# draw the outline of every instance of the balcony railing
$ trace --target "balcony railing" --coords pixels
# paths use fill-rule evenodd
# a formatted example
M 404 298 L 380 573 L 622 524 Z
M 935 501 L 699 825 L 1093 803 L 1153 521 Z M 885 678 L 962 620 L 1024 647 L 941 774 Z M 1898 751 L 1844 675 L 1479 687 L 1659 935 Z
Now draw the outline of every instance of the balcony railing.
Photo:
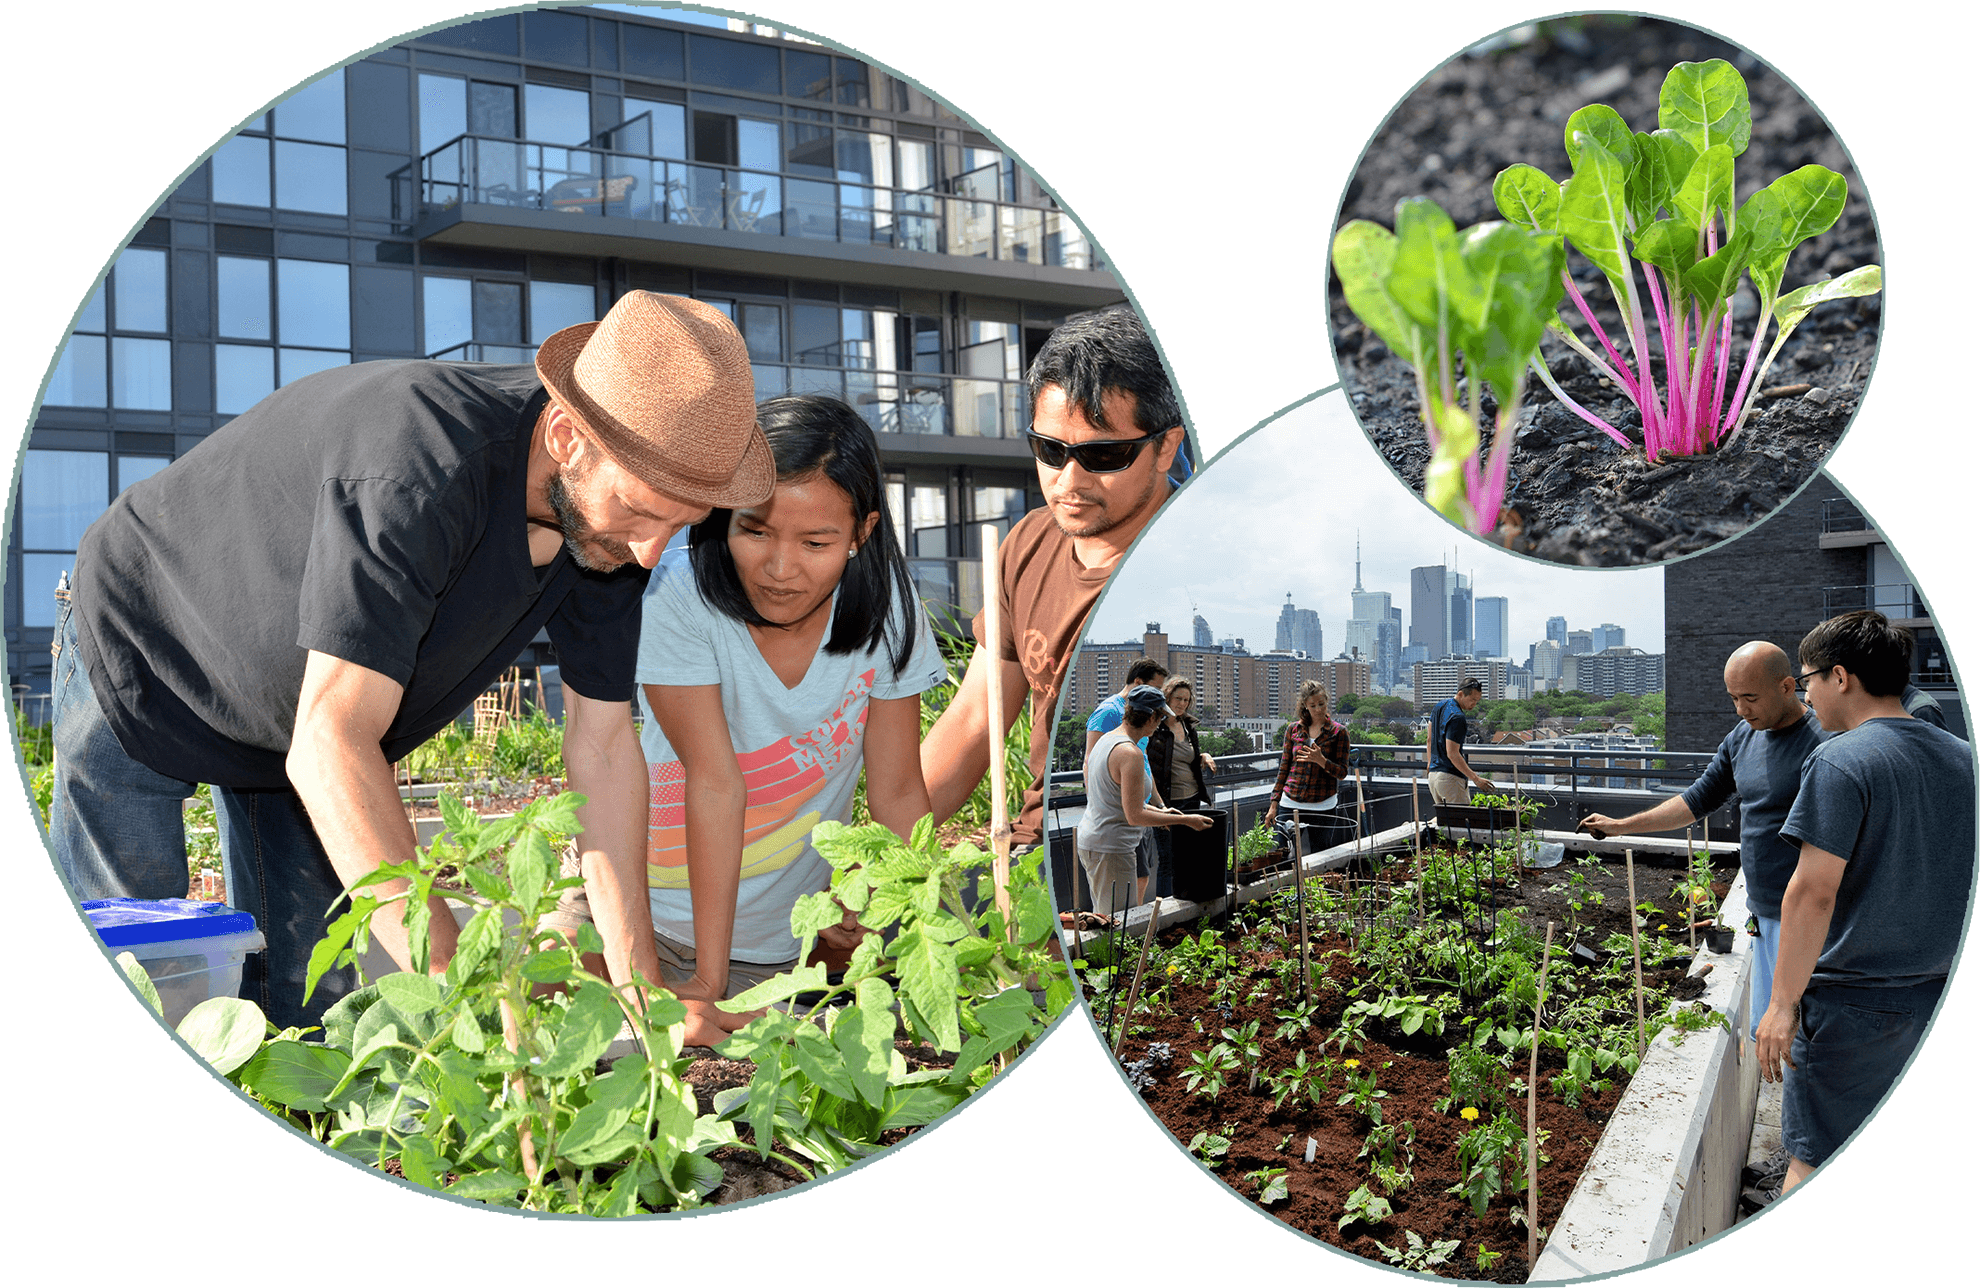
M 404 221 L 470 204 L 547 210 L 578 217 L 614 217 L 776 236 L 804 238 L 1080 269 L 1105 268 L 1078 226 L 1062 212 L 975 197 L 805 178 L 769 172 L 465 134 L 420 158 L 416 185 L 410 166 L 395 174 L 395 214 Z
M 1853 503 L 1844 498 L 1833 497 L 1823 500 L 1822 531 L 1826 533 L 1868 531 L 1872 525 Z
M 751 363 L 758 401 L 783 394 L 822 392 L 845 400 L 879 433 L 1017 439 L 1029 428 L 1029 405 L 1022 382 L 942 374 L 783 363 Z M 428 355 L 435 360 L 523 364 L 533 363 L 537 346 L 486 342 L 465 342 Z M 859 363 L 863 355 L 842 344 L 824 355 L 837 362 Z
M 1873 609 L 1892 619 L 1924 619 L 1930 615 L 1917 591 L 1907 582 L 1824 587 L 1824 618 L 1864 609 Z

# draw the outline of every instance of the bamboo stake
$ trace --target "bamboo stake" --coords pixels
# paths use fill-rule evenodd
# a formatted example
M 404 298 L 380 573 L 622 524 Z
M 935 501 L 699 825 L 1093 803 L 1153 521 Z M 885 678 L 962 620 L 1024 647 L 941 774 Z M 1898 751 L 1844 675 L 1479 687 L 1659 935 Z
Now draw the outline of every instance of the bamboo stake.
M 1537 1198 L 1538 1188 L 1537 1165 L 1537 1068 L 1538 1038 L 1544 1001 L 1544 988 L 1550 957 L 1554 923 L 1550 920 L 1547 924 L 1542 966 L 1537 982 L 1534 1027 L 1529 1059 L 1527 1152 L 1528 1175 L 1527 1252 L 1528 1266 L 1532 1266 L 1537 1256 Z
M 1638 1030 L 1637 1051 L 1640 1063 L 1645 1053 L 1645 1004 L 1639 928 L 1637 923 L 1636 896 L 1633 872 L 1633 849 L 1625 849 L 1626 871 L 1630 908 L 1629 921 L 1631 932 L 1635 980 L 1635 989 Z
M 1155 906 L 1150 905 L 1148 912 L 1148 918 L 1135 969 L 1120 1020 L 1120 1030 L 1113 1043 L 1112 1054 L 1118 1060 L 1138 997 L 1157 922 Z
M 1310 979 L 1308 916 L 1303 867 L 1303 831 L 1299 812 L 1292 809 L 1293 833 L 1293 870 L 1300 942 L 1300 997 L 1303 1004 L 1309 1001 Z
M 1687 926 L 1689 947 L 1696 949 L 1696 933 L 1694 911 L 1696 906 L 1691 897 L 1693 874 L 1693 829 L 1687 827 L 1687 848 L 1685 864 L 1686 874 L 1686 894 L 1684 904 L 1684 916 Z
M 1415 871 L 1418 905 L 1418 920 L 1420 924 L 1424 917 L 1424 868 L 1419 807 L 1418 786 L 1415 778 L 1412 773 L 1411 784 L 1412 831 L 1415 856 Z
M 1002 687 L 993 673 L 986 686 L 988 701 L 989 775 L 991 786 L 991 834 L 995 904 L 1002 919 L 1007 940 L 1015 940 L 1009 891 L 1012 832 L 1006 796 L 1004 744 L 1007 730 Z M 984 524 L 981 528 L 982 558 L 982 584 L 984 591 L 985 638 L 994 642 L 1001 639 L 1001 608 L 998 577 L 999 535 L 995 524 Z

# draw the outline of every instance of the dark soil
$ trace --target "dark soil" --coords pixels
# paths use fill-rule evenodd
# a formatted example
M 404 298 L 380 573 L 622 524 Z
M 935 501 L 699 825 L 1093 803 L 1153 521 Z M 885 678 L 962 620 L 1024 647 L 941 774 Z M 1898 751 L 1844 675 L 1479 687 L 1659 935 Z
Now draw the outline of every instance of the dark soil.
M 1370 1126 L 1349 1107 L 1298 1099 L 1276 1110 L 1262 1072 L 1254 1090 L 1240 1071 L 1214 1101 L 1189 1090 L 1182 1075 L 1192 1054 L 1210 1047 L 1223 1027 L 1260 1019 L 1261 1072 L 1289 1067 L 1299 1046 L 1274 1038 L 1276 999 L 1219 1010 L 1204 987 L 1178 985 L 1162 1014 L 1138 1013 L 1122 1052 L 1124 1062 L 1143 1059 L 1152 1043 L 1168 1043 L 1173 1057 L 1143 1094 L 1153 1114 L 1186 1146 L 1200 1132 L 1225 1136 L 1232 1145 L 1215 1173 L 1245 1199 L 1257 1203 L 1261 1185 L 1245 1173 L 1284 1167 L 1290 1194 L 1265 1210 L 1292 1227 L 1355 1254 L 1386 1264 L 1376 1242 L 1403 1250 L 1409 1229 L 1430 1241 L 1455 1238 L 1462 1244 L 1444 1274 L 1522 1283 L 1530 1270 L 1525 1257 L 1524 1192 L 1500 1194 L 1478 1220 L 1464 1196 L 1445 1192 L 1462 1179 L 1456 1164 L 1457 1139 L 1473 1125 L 1433 1105 L 1450 1091 L 1445 1051 L 1461 1034 L 1406 1036 L 1392 1024 L 1370 1025 L 1368 1047 L 1355 1054 L 1361 1071 L 1378 1070 L 1386 1123 L 1410 1122 L 1415 1130 L 1413 1182 L 1390 1198 L 1394 1214 L 1380 1224 L 1337 1227 L 1350 1192 L 1371 1181 L 1368 1161 L 1357 1156 Z M 1517 887 L 1497 892 L 1497 907 L 1517 907 L 1538 933 L 1553 920 L 1556 963 L 1578 943 L 1597 950 L 1604 937 L 1629 928 L 1627 874 L 1621 861 L 1579 866 L 1572 857 L 1554 869 L 1523 869 Z M 1562 1067 L 1562 1055 L 1549 1049 L 1540 1056 L 1536 1117 L 1543 1132 L 1539 1217 L 1543 1238 L 1558 1218 L 1629 1079 L 1618 1067 L 1607 1090 L 1584 1092 L 1575 1106 L 1564 1103 L 1548 1082 Z M 1319 989 L 1320 1010 L 1304 1042 L 1311 1060 L 1315 1043 L 1339 1020 L 1356 976 L 1351 942 L 1332 933 L 1313 940 L 1313 961 L 1327 963 L 1327 985 Z M 1668 909 L 1673 929 L 1684 923 L 1672 886 L 1684 875 L 1674 861 L 1636 864 L 1636 899 Z M 1685 977 L 1691 958 L 1683 953 L 1644 963 L 1646 988 L 1695 997 L 1703 983 Z M 1268 979 L 1275 951 L 1269 949 L 1239 967 L 1253 978 Z M 1505 1255 L 1482 1273 L 1475 1262 L 1481 1246 Z M 1563 995 L 1560 973 L 1549 973 L 1549 1010 Z M 1324 879 L 1335 890 L 1361 878 L 1335 872 Z M 1195 929 L 1178 927 L 1160 936 L 1170 946 Z M 1512 1097 L 1511 1112 L 1524 1123 L 1525 1096 Z M 1406 877 L 1406 858 L 1385 875 L 1392 880 Z M 1524 1079 L 1528 1057 L 1519 1054 L 1512 1074 Z M 1316 1145 L 1314 1162 L 1303 1161 L 1309 1137 Z M 1231 929 L 1223 941 L 1235 947 L 1240 935 Z M 1719 874 L 1729 881 L 1735 866 L 1728 863 Z M 1296 937 L 1282 951 L 1297 952 Z
M 1788 261 L 1783 291 L 1880 260 L 1877 236 L 1861 184 L 1845 153 L 1813 106 L 1751 54 L 1688 27 L 1646 19 L 1589 20 L 1567 38 L 1557 34 L 1480 56 L 1462 55 L 1430 75 L 1393 113 L 1373 140 L 1347 189 L 1339 222 L 1363 217 L 1392 228 L 1396 201 L 1413 195 L 1434 198 L 1461 228 L 1499 217 L 1490 194 L 1494 176 L 1508 165 L 1525 161 L 1560 179 L 1569 173 L 1562 137 L 1566 117 L 1589 102 L 1607 102 L 1637 131 L 1655 127 L 1658 88 L 1676 62 L 1725 58 L 1746 78 L 1753 110 L 1753 138 L 1737 162 L 1738 200 L 1802 164 L 1824 164 L 1849 182 L 1850 199 L 1834 228 L 1798 247 Z M 1562 406 L 1538 381 L 1530 382 L 1510 468 L 1500 540 L 1515 551 L 1562 563 L 1612 567 L 1657 562 L 1711 547 L 1766 517 L 1811 478 L 1848 427 L 1874 363 L 1882 296 L 1824 304 L 1799 325 L 1767 374 L 1761 401 L 1736 440 L 1702 456 L 1647 464 L 1639 447 L 1627 452 Z M 1400 478 L 1420 494 L 1428 453 L 1412 371 L 1354 317 L 1330 273 L 1330 322 L 1342 379 L 1363 428 Z M 1631 403 L 1551 336 L 1544 347 L 1549 368 L 1570 396 L 1641 444 L 1641 424 Z M 1592 266 L 1570 251 L 1575 282 L 1619 344 L 1622 337 L 1606 283 Z M 1735 339 L 1729 386 L 1737 380 L 1758 308 L 1749 282 L 1734 301 Z

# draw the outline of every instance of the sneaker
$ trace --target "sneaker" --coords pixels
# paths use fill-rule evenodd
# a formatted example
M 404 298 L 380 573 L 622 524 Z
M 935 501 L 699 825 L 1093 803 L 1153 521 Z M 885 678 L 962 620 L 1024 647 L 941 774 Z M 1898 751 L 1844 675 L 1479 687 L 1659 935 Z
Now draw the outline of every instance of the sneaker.
M 1742 1206 L 1752 1212 L 1756 1212 L 1770 1205 L 1781 1196 L 1781 1187 L 1778 1181 L 1770 1184 L 1749 1186 L 1742 1190 Z
M 1742 1182 L 1748 1186 L 1777 1188 L 1789 1165 L 1789 1156 L 1784 1146 L 1780 1146 L 1760 1161 L 1746 1165 L 1742 1171 Z

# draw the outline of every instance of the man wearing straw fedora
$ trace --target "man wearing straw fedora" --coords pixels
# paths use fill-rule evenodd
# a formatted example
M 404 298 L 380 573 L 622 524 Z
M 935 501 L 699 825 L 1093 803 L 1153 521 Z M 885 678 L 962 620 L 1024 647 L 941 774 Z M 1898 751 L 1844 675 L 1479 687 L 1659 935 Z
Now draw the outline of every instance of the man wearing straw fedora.
M 585 794 L 582 871 L 613 979 L 658 978 L 644 881 L 646 771 L 630 716 L 641 595 L 650 569 L 673 534 L 717 507 L 760 503 L 774 486 L 772 458 L 756 423 L 748 355 L 734 327 L 711 307 L 686 299 L 634 291 L 599 321 L 565 329 L 541 345 L 534 366 L 374 361 L 315 374 L 279 389 L 169 468 L 125 491 L 83 537 L 57 630 L 54 705 L 57 770 L 50 833 L 59 866 L 78 898 L 185 896 L 188 882 L 180 802 L 202 782 L 212 784 L 230 902 L 254 914 L 269 947 L 245 972 L 242 991 L 281 1026 L 312 1023 L 355 979 L 328 975 L 304 1005 L 307 958 L 340 891 L 382 862 L 411 859 L 416 842 L 398 794 L 392 763 L 457 718 L 543 629 L 555 647 L 567 696 L 564 753 L 571 790 Z M 441 969 L 455 950 L 455 922 L 435 899 L 431 965 Z M 379 915 L 371 932 L 402 967 L 410 955 L 394 908 Z
M 1046 504 L 1015 523 L 999 549 L 999 586 L 984 589 L 1000 597 L 1000 640 L 986 640 L 984 615 L 975 619 L 976 648 L 957 693 L 922 743 L 922 764 L 935 817 L 943 821 L 966 801 L 989 767 L 989 688 L 993 675 L 1001 687 L 1007 729 L 1028 691 L 1032 718 L 1028 784 L 1012 839 L 1019 847 L 1035 847 L 1042 838 L 1044 777 L 1051 750 L 1053 710 L 1087 616 L 1119 559 L 1174 491 L 1167 475 L 1185 441 L 1181 410 L 1159 355 L 1134 310 L 1124 305 L 1073 319 L 1054 331 L 1025 375 L 1033 422 L 1027 435 Z

